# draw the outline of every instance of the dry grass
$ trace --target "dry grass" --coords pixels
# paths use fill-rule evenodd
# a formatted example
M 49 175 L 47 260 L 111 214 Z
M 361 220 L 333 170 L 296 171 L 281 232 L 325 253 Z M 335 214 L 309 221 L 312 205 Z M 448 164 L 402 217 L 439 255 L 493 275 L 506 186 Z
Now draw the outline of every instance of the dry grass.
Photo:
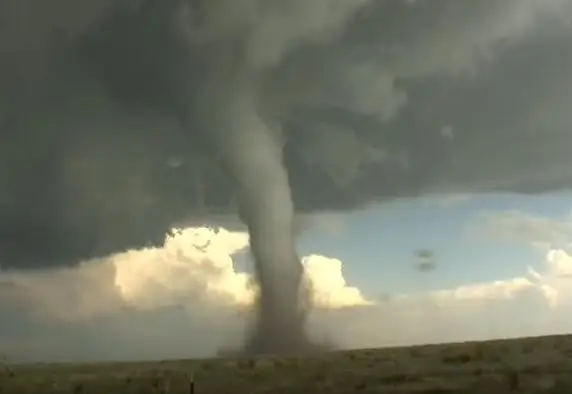
M 351 351 L 304 358 L 235 358 L 206 360 L 166 361 L 149 363 L 84 364 L 80 365 L 33 365 L 14 367 L 4 364 L 0 373 L 0 394 L 52 393 L 112 393 L 116 394 L 145 393 L 190 393 L 190 382 L 194 377 L 196 394 L 317 393 L 345 394 L 356 393 L 487 393 L 572 393 L 572 335 L 512 340 Z

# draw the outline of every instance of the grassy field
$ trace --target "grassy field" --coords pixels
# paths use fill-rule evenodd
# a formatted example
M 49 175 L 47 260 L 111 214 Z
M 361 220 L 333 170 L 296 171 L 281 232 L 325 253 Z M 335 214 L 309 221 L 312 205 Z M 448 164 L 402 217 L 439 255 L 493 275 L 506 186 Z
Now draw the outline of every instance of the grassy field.
M 194 380 L 194 393 L 201 394 L 309 393 L 313 394 L 388 393 L 550 393 L 572 394 L 572 336 L 552 336 L 547 337 L 396 348 L 376 349 L 340 352 L 302 358 L 241 358 L 102 364 L 4 366 L 0 376 L 0 394 L 53 393 L 111 393 L 115 394 L 146 393 L 191 393 L 190 381 Z

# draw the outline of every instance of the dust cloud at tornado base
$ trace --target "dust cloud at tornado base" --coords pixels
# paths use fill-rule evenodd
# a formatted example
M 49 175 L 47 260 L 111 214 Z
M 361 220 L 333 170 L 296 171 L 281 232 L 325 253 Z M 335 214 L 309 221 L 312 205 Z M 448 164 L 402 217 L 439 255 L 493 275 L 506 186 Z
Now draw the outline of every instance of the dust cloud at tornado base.
M 295 245 L 294 213 L 354 209 L 369 203 L 425 193 L 497 191 L 540 192 L 570 187 L 568 144 L 570 114 L 565 105 L 570 97 L 572 52 L 569 47 L 571 6 L 567 1 L 516 0 L 459 4 L 454 0 L 421 1 L 249 0 L 96 2 L 59 0 L 48 5 L 36 0 L 8 0 L 0 40 L 2 82 L 2 167 L 13 168 L 2 179 L 0 258 L 4 266 L 19 269 L 66 264 L 156 242 L 179 221 L 210 221 L 238 213 L 248 227 L 261 296 L 251 347 L 254 352 L 299 351 L 309 345 L 303 331 L 308 304 Z

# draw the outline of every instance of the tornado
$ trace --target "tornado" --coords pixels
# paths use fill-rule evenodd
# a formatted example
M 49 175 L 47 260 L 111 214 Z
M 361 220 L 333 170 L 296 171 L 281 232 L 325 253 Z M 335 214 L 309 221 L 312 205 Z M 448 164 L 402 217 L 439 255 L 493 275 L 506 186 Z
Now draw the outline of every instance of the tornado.
M 295 247 L 294 230 L 294 208 L 287 173 L 282 163 L 281 148 L 272 133 L 251 108 L 242 113 L 243 124 L 238 123 L 229 135 L 233 148 L 225 155 L 237 184 L 239 211 L 249 230 L 251 250 L 254 258 L 254 264 L 260 291 L 257 306 L 257 319 L 252 336 L 247 342 L 245 350 L 256 353 L 302 351 L 307 349 L 309 344 L 305 331 L 305 323 L 309 300 L 308 293 L 303 281 L 303 269 Z
M 259 288 L 255 309 L 255 321 L 240 352 L 251 354 L 270 354 L 303 353 L 317 351 L 319 347 L 312 344 L 307 335 L 305 324 L 311 304 L 310 288 L 304 280 L 303 267 L 296 250 L 294 220 L 295 210 L 287 170 L 283 164 L 282 139 L 281 129 L 270 126 L 260 113 L 256 80 L 248 77 L 249 73 L 230 70 L 222 64 L 212 66 L 221 75 L 231 75 L 220 81 L 225 89 L 211 91 L 211 95 L 200 95 L 201 99 L 192 112 L 196 119 L 206 117 L 199 122 L 215 150 L 220 154 L 233 182 L 240 217 L 248 228 L 256 278 Z M 216 107 L 216 116 L 204 116 L 212 113 L 208 108 Z

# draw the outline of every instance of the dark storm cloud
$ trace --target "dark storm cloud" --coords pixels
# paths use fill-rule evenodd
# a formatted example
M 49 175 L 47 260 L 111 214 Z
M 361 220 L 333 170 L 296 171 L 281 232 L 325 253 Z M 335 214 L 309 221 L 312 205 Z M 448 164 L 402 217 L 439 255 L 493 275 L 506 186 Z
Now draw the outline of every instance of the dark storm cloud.
M 0 45 L 0 259 L 3 267 L 29 267 L 71 262 L 162 241 L 165 231 L 175 223 L 205 222 L 235 214 L 237 197 L 235 179 L 224 155 L 204 130 L 229 116 L 227 97 L 246 97 L 282 144 L 295 206 L 299 212 L 354 209 L 368 203 L 432 192 L 475 192 L 490 191 L 545 192 L 572 186 L 571 147 L 572 49 L 566 21 L 571 15 L 570 2 L 521 0 L 460 2 L 451 0 L 417 1 L 236 0 L 232 1 L 69 1 L 5 0 L 2 4 Z

